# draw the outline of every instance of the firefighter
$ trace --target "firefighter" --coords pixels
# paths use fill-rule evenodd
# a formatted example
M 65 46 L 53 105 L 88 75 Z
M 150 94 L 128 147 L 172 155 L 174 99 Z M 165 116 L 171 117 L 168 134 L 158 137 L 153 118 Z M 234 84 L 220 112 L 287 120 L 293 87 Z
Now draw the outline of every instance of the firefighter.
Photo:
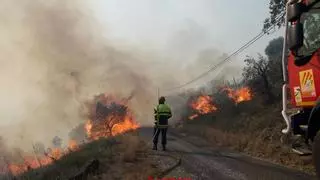
M 155 135 L 157 128 L 157 107 L 155 107 L 154 110 L 154 126 L 153 137 Z
M 159 99 L 159 103 L 155 109 L 155 120 L 156 118 L 155 127 L 156 127 L 155 130 L 153 138 L 153 144 L 154 142 L 153 150 L 157 150 L 157 146 L 159 137 L 160 132 L 162 136 L 161 137 L 163 151 L 167 150 L 166 149 L 166 145 L 167 141 L 166 137 L 168 126 L 168 121 L 172 116 L 171 108 L 165 102 L 165 97 L 160 97 Z

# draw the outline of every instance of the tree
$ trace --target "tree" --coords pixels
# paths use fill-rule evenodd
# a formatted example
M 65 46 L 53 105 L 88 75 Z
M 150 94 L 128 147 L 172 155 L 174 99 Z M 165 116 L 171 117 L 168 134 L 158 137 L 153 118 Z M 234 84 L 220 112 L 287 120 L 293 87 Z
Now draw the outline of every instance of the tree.
M 283 78 L 282 75 L 282 47 L 284 42 L 284 38 L 282 37 L 278 37 L 278 38 L 271 40 L 268 45 L 265 49 L 265 53 L 268 59 L 268 76 L 270 80 L 273 89 L 273 93 L 274 93 L 276 97 L 280 97 L 281 93 L 281 87 L 283 82 L 282 79 Z
M 276 25 L 279 29 L 284 23 L 284 16 L 280 16 L 285 12 L 285 8 L 286 0 L 270 0 L 269 7 L 270 12 L 269 10 L 270 17 L 265 19 L 263 27 L 263 30 L 267 30 L 268 29 L 274 25 Z
M 71 130 L 69 134 L 69 138 L 78 142 L 81 142 L 86 139 L 86 135 L 87 135 L 85 130 L 85 126 L 84 123 L 82 123 L 78 125 Z
M 52 141 L 53 146 L 56 148 L 61 148 L 62 143 L 62 139 L 60 138 L 61 137 L 55 136 Z
M 46 151 L 45 146 L 44 144 L 40 142 L 36 142 L 33 146 L 34 153 L 37 155 L 44 155 L 45 153 L 45 149 Z
M 246 64 L 246 67 L 244 68 L 243 75 L 244 79 L 246 79 L 248 83 L 255 91 L 255 92 L 260 93 L 265 97 L 268 103 L 270 103 L 274 102 L 274 95 L 272 91 L 272 86 L 270 80 L 268 76 L 269 68 L 268 59 L 260 54 L 258 54 L 258 59 L 256 59 L 252 57 L 246 56 L 248 57 L 244 60 Z
M 271 40 L 265 49 L 265 53 L 267 56 L 269 60 L 281 59 L 282 55 L 282 49 L 284 38 L 282 37 L 278 37 L 278 38 Z

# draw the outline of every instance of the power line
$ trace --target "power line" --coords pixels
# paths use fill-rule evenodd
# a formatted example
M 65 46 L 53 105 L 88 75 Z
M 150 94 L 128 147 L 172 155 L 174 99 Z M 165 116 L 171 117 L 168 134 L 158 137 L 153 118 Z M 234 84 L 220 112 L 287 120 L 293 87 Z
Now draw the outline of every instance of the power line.
M 218 67 L 231 60 L 233 60 L 230 58 L 240 53 L 246 49 L 257 41 L 265 35 L 269 33 L 276 25 L 277 23 L 281 21 L 285 14 L 281 14 L 277 19 L 275 24 L 271 26 L 266 30 L 264 30 L 257 35 L 253 38 L 238 49 L 232 53 L 224 59 L 217 64 L 213 65 L 210 69 L 201 74 L 195 78 L 185 83 L 178 86 L 167 89 L 163 89 L 163 91 L 167 91 L 165 92 L 171 91 L 182 88 L 200 79 L 208 74 L 212 71 L 216 70 Z

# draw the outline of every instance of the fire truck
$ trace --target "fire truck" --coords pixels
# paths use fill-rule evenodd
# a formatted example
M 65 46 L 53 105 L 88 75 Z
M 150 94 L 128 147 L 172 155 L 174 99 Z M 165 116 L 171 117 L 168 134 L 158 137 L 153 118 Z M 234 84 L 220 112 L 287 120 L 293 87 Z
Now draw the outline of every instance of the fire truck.
M 292 150 L 301 155 L 312 155 L 313 160 L 318 177 L 320 178 L 320 0 L 288 0 L 286 4 L 285 25 L 285 31 L 282 62 L 284 84 L 282 88 L 283 99 L 282 100 L 283 106 L 282 115 L 286 123 L 286 128 L 281 133 L 293 135 L 294 139 L 300 139 L 300 143 L 292 143 Z

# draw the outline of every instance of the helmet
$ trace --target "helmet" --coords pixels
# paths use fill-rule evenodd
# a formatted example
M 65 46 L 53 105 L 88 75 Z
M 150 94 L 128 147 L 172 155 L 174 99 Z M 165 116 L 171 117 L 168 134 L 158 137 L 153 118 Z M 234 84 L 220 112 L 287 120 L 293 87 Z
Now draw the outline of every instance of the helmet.
M 165 100 L 165 97 L 161 96 L 159 99 L 159 104 L 164 104 Z

